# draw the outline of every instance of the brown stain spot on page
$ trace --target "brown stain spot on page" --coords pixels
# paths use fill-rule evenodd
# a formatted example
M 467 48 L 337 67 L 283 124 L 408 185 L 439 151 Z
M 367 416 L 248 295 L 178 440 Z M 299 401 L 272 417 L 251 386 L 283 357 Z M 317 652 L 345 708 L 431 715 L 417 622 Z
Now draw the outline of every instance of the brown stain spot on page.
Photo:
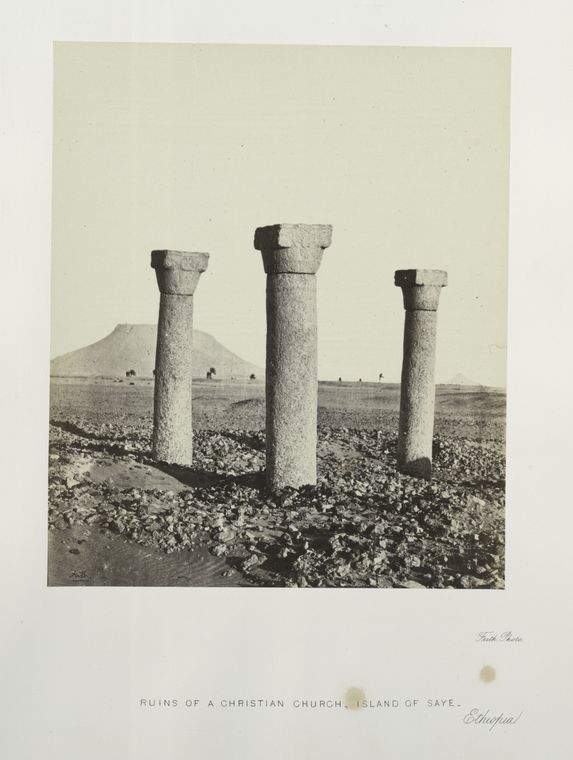
M 360 701 L 365 699 L 365 693 L 363 689 L 356 687 L 349 687 L 345 693 L 343 701 L 345 708 L 352 710 L 356 710 L 360 709 Z
M 485 665 L 481 670 L 479 676 L 481 680 L 485 683 L 490 683 L 494 681 L 496 677 L 496 672 L 494 668 L 489 665 Z

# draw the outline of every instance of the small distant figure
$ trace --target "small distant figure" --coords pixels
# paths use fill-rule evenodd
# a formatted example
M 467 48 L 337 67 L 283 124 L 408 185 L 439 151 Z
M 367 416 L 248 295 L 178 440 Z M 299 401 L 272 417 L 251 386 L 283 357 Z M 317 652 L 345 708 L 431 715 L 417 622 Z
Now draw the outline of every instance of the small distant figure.
M 380 373 L 378 377 L 378 380 L 380 383 L 383 378 L 384 377 L 382 373 Z
M 125 372 L 127 378 L 128 377 L 135 377 L 136 375 L 136 374 L 135 370 L 131 369 Z
M 340 376 L 338 379 L 338 382 L 342 382 L 342 378 Z
M 214 378 L 212 377 L 216 375 L 216 369 L 213 367 L 211 367 L 208 371 L 207 370 L 206 377 L 209 381 L 210 380 Z
M 250 381 L 255 381 L 256 379 L 256 375 L 253 373 L 251 373 L 250 377 Z
M 361 379 L 360 377 L 358 382 L 362 383 L 360 382 L 362 382 L 362 377 Z

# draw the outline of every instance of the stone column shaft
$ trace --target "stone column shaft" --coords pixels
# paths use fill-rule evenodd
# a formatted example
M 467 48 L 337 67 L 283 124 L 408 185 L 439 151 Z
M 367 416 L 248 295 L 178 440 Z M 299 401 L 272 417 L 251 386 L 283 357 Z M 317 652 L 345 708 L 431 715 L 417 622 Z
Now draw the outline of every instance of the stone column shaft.
M 208 254 L 171 251 L 152 251 L 152 266 L 156 271 L 158 285 L 161 290 L 156 353 L 154 399 L 154 421 L 152 451 L 155 460 L 186 466 L 192 464 L 192 359 L 193 337 L 193 294 L 200 275 L 207 268 Z
M 267 276 L 266 303 L 267 316 L 266 365 L 266 424 L 267 446 L 267 478 L 271 488 L 316 483 L 317 405 L 317 341 L 316 318 L 316 276 L 280 273 Z
M 277 492 L 288 486 L 297 488 L 309 484 L 316 484 L 317 408 L 317 347 L 316 272 L 320 265 L 323 251 L 331 242 L 331 227 L 327 225 L 276 225 L 256 229 L 255 248 L 262 251 L 264 267 L 267 274 L 266 304 L 267 320 L 266 364 L 266 479 L 269 490 Z
M 398 444 L 398 469 L 403 473 L 430 480 L 432 469 L 432 447 L 435 399 L 435 387 L 434 376 L 436 345 L 437 313 L 440 292 L 447 282 L 447 273 L 439 270 L 400 270 L 395 273 L 395 284 L 403 289 L 405 319 Z

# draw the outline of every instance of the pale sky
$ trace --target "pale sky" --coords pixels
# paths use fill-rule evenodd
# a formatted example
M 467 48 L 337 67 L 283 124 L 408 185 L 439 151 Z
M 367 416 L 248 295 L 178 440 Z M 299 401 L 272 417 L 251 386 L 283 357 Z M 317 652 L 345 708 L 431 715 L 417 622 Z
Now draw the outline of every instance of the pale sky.
M 404 313 L 400 289 L 392 285 L 395 268 L 444 268 L 450 277 L 439 306 L 436 381 L 443 382 L 459 372 L 482 384 L 505 385 L 509 138 L 509 49 L 451 48 L 331 47 L 101 43 L 59 43 L 55 44 L 52 357 L 102 339 L 119 323 L 152 323 L 157 321 L 159 294 L 149 257 L 153 248 L 210 252 L 210 264 L 195 293 L 195 327 L 212 334 L 229 349 L 262 367 L 265 360 L 265 277 L 260 253 L 252 248 L 255 227 L 279 222 L 333 224 L 333 241 L 318 272 L 319 378 L 376 380 L 380 371 L 388 381 L 400 381 Z

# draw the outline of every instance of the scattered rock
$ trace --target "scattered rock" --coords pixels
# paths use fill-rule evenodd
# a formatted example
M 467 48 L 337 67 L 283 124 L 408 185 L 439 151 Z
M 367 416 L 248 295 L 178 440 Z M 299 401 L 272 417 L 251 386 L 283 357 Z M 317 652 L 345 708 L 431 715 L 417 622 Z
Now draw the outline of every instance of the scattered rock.
M 196 430 L 193 471 L 201 475 L 179 491 L 156 488 L 122 488 L 118 479 L 96 482 L 87 473 L 103 463 L 133 465 L 149 476 L 157 471 L 150 457 L 151 424 L 148 419 L 132 422 L 121 418 L 100 424 L 94 416 L 72 419 L 51 427 L 49 528 L 62 529 L 79 522 L 123 535 L 123 539 L 158 547 L 169 553 L 205 545 L 214 556 L 226 558 L 256 585 L 329 587 L 344 586 L 387 588 L 499 588 L 503 586 L 504 544 L 504 468 L 503 443 L 493 440 L 468 440 L 442 435 L 434 460 L 435 479 L 429 482 L 400 475 L 395 468 L 396 436 L 383 430 L 319 427 L 319 479 L 318 486 L 287 490 L 273 497 L 263 492 L 258 476 L 264 466 L 264 433 L 244 430 L 223 431 Z

